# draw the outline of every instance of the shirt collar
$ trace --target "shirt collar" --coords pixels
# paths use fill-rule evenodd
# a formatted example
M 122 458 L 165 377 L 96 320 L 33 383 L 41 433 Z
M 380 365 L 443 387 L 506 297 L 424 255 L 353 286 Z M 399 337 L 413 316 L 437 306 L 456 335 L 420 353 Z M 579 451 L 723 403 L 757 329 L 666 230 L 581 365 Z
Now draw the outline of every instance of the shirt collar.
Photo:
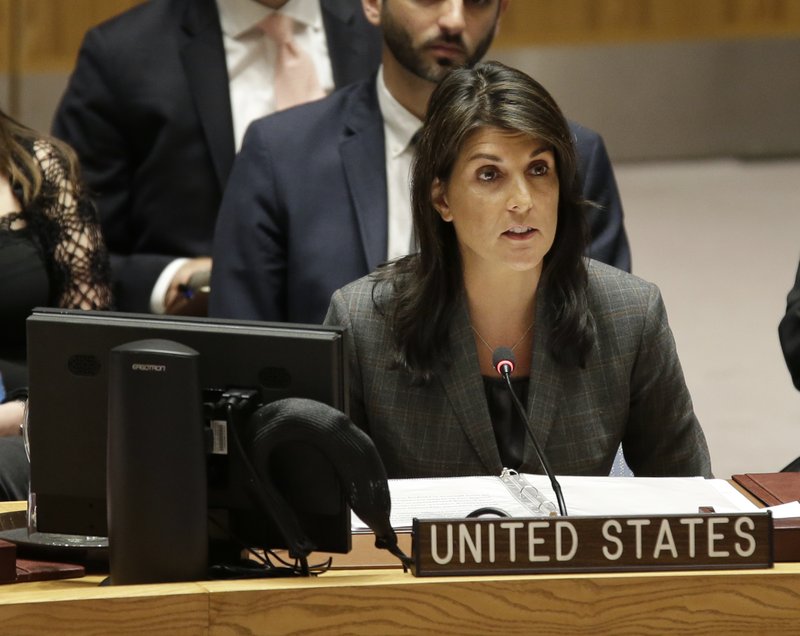
M 412 138 L 422 126 L 422 122 L 412 113 L 400 104 L 391 94 L 385 84 L 383 72 L 383 66 L 381 66 L 378 73 L 377 82 L 377 91 L 379 106 L 382 115 L 387 136 L 386 143 L 392 157 L 396 157 L 406 151 L 410 144 Z
M 225 35 L 235 38 L 239 37 L 252 30 L 263 19 L 276 11 L 265 6 L 254 0 L 216 0 L 219 13 L 221 29 Z M 318 0 L 291 0 L 277 11 L 292 18 L 297 22 L 313 28 L 322 28 L 322 16 Z

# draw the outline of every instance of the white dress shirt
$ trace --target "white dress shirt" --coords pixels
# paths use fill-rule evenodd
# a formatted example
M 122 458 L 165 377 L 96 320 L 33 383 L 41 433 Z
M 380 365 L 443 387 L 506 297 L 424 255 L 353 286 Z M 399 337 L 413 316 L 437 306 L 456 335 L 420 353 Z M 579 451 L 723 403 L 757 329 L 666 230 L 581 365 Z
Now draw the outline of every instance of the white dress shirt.
M 422 122 L 413 114 L 404 107 L 391 95 L 384 82 L 383 68 L 381 65 L 377 80 L 378 101 L 384 124 L 388 215 L 388 259 L 393 259 L 408 254 L 411 248 L 412 230 L 410 179 L 410 173 L 414 150 L 411 142 L 414 135 L 422 126 Z
M 276 62 L 277 52 L 275 43 L 257 27 L 258 23 L 275 11 L 253 0 L 217 0 L 228 72 L 236 151 L 240 149 L 244 133 L 252 121 L 275 111 L 275 97 L 273 87 L 274 66 Z M 318 0 L 291 0 L 277 11 L 295 20 L 295 42 L 310 54 L 315 65 L 320 85 L 327 95 L 334 87 L 332 68 Z

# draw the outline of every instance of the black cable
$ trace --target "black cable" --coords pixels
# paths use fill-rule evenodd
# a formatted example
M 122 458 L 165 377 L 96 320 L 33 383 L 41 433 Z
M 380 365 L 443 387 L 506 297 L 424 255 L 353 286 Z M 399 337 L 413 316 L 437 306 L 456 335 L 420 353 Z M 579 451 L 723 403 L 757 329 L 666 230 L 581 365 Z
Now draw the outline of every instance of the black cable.
M 514 403 L 518 413 L 523 421 L 525 430 L 535 450 L 536 454 L 546 473 L 549 479 L 557 500 L 559 511 L 562 516 L 567 516 L 567 510 L 564 501 L 560 485 L 556 479 L 552 470 L 531 430 L 525 411 L 514 390 L 511 382 L 510 373 L 501 373 L 507 384 Z
M 254 400 L 258 393 L 254 390 L 228 389 L 223 394 L 217 406 L 224 406 L 225 410 L 228 429 L 247 472 L 251 494 L 256 498 L 261 509 L 264 514 L 273 518 L 270 504 L 261 485 L 261 480 L 245 451 L 238 430 L 242 413 L 247 410 L 253 410 L 257 404 Z M 300 546 L 298 553 L 292 555 L 300 565 L 287 565 L 302 576 L 310 576 L 310 571 L 306 555 L 314 548 L 310 546 Z
M 482 507 L 477 509 L 476 509 L 466 515 L 466 518 L 477 518 L 486 515 L 491 515 L 503 518 L 509 518 L 512 516 L 507 512 L 499 508 L 493 507 Z

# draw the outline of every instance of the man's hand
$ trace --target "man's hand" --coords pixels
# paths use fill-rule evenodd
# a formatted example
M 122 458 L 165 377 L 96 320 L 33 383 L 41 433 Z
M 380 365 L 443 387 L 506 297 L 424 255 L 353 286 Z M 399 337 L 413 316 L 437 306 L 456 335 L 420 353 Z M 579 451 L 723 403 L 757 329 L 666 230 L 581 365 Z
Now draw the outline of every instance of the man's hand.
M 209 285 L 212 262 L 211 257 L 198 257 L 187 261 L 177 271 L 173 277 L 166 295 L 165 301 L 166 313 L 174 315 L 191 315 L 200 316 L 207 315 L 208 295 L 210 290 Z

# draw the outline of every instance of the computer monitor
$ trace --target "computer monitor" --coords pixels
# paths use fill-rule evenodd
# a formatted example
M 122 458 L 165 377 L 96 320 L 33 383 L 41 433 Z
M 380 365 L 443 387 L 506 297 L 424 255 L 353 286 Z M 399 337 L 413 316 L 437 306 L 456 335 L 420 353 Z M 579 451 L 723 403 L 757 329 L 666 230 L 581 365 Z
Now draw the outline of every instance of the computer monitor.
M 29 430 L 32 498 L 36 509 L 36 530 L 41 533 L 107 536 L 106 465 L 110 350 L 120 345 L 147 339 L 171 340 L 198 351 L 201 389 L 213 392 L 233 387 L 257 390 L 262 404 L 287 397 L 306 397 L 347 412 L 346 338 L 343 329 L 335 327 L 72 310 L 36 309 L 27 320 L 29 376 Z M 224 469 L 220 472 L 220 456 L 210 456 L 209 507 L 231 513 L 237 537 L 255 547 L 283 548 L 272 524 L 247 496 L 243 471 L 234 453 L 222 458 Z M 349 549 L 350 513 L 335 475 L 317 474 L 314 478 L 318 498 L 327 498 L 324 519 L 317 516 L 312 506 L 299 514 L 302 527 L 322 550 L 344 552 Z M 319 464 L 312 455 L 286 463 L 301 472 L 311 464 Z M 302 481 L 284 473 L 282 483 L 287 488 Z M 289 503 L 307 499 L 307 493 L 288 494 Z M 331 510 L 333 497 L 338 500 Z

